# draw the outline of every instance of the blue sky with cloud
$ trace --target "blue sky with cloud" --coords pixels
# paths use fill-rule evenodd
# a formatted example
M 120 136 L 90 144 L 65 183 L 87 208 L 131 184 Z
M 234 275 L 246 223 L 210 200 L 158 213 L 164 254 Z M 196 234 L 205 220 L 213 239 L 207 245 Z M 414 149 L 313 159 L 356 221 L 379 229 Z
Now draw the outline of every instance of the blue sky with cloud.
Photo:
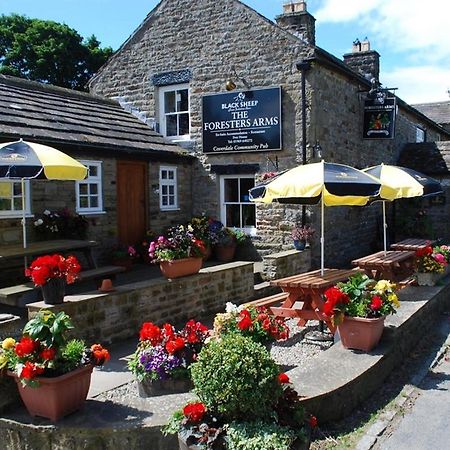
M 367 36 L 373 48 L 381 54 L 381 81 L 385 87 L 397 87 L 399 96 L 410 103 L 449 100 L 450 76 L 450 0 L 309 0 L 307 9 L 316 19 L 316 44 L 338 57 L 351 50 L 352 43 L 357 37 L 361 40 Z M 123 43 L 158 2 L 154 0 L 133 0 L 126 2 L 118 0 L 0 0 L 0 14 L 9 14 L 13 12 L 39 18 L 64 22 L 86 37 L 94 33 L 104 45 L 110 45 L 115 49 Z M 267 18 L 272 19 L 282 11 L 283 0 L 242 0 Z

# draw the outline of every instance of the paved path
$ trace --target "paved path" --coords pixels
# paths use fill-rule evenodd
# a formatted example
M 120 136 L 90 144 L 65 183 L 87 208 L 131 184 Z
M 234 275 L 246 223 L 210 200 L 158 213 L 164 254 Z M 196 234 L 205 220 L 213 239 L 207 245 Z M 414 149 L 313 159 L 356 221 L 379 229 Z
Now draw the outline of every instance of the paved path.
M 411 409 L 407 411 L 393 432 L 377 447 L 383 450 L 427 450 L 431 449 L 442 450 L 450 449 L 450 429 L 449 425 L 450 411 L 450 352 L 447 351 L 447 356 L 432 370 L 428 374 L 417 389 L 417 397 Z

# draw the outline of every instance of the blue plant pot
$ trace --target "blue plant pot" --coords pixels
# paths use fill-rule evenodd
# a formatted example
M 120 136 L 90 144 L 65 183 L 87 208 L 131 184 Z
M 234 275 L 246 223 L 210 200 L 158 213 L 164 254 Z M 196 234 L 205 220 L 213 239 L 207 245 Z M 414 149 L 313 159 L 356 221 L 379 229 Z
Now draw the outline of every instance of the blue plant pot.
M 306 246 L 306 242 L 305 241 L 297 240 L 293 240 L 294 246 L 296 250 L 304 250 Z

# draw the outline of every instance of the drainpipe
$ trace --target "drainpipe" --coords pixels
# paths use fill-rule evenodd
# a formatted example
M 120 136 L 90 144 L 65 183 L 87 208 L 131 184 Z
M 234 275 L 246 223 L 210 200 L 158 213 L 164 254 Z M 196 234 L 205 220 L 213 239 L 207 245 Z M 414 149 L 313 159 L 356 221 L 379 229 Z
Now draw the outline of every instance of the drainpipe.
M 302 163 L 304 166 L 307 162 L 307 155 L 306 124 L 306 73 L 311 67 L 311 62 L 303 60 L 296 64 L 297 69 L 301 72 L 301 100 L 302 122 Z M 306 208 L 303 204 L 302 209 L 302 225 L 305 225 L 306 221 Z

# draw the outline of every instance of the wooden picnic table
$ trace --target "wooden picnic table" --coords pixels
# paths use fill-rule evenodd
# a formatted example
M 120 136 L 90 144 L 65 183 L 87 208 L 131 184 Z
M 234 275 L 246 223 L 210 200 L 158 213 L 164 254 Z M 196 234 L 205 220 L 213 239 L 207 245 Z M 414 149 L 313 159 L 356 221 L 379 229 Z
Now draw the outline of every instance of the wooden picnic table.
M 398 250 L 415 251 L 424 248 L 428 246 L 433 246 L 436 244 L 436 240 L 409 238 L 396 243 L 391 245 L 392 250 Z
M 373 254 L 353 260 L 352 264 L 364 270 L 367 275 L 377 280 L 381 279 L 385 279 L 393 281 L 401 281 L 413 274 L 414 270 L 415 255 L 415 251 L 387 251 L 385 255 L 384 250 Z
M 87 240 L 79 240 L 63 239 L 61 240 L 53 240 L 33 242 L 28 244 L 26 248 L 21 245 L 8 245 L 0 247 L 0 262 L 11 259 L 23 257 L 31 257 L 56 253 L 66 253 L 74 251 L 81 251 L 87 260 L 89 270 L 97 267 L 91 251 L 93 247 L 97 245 L 97 241 Z
M 324 269 L 324 274 L 317 270 L 276 280 L 271 281 L 271 285 L 279 287 L 288 295 L 280 307 L 270 307 L 271 311 L 274 315 L 282 317 L 295 317 L 299 318 L 299 325 L 304 326 L 308 320 L 315 320 L 324 321 L 329 329 L 333 334 L 337 328 L 332 324 L 331 319 L 323 313 L 323 308 L 324 302 L 323 295 L 325 290 L 339 282 L 348 280 L 348 278 L 358 272 L 358 269 Z

